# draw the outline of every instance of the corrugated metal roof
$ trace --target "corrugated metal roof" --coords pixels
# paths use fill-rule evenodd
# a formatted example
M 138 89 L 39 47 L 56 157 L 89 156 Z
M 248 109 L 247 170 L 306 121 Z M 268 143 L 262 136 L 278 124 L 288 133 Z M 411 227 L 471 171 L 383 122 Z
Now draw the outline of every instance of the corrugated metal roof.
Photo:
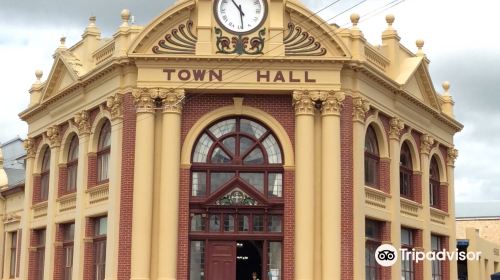
M 456 218 L 500 218 L 500 201 L 490 201 L 486 202 L 470 202 L 456 203 Z

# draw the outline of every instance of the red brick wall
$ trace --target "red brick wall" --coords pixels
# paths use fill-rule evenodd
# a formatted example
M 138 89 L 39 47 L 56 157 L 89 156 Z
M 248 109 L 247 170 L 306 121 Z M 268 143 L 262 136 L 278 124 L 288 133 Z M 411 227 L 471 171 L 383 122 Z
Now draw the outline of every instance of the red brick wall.
M 94 220 L 91 218 L 87 218 L 86 221 L 85 233 L 84 248 L 84 265 L 83 280 L 92 280 L 94 275 L 94 249 L 92 239 L 94 236 Z
M 189 241 L 188 237 L 190 213 L 189 212 L 190 184 L 190 169 L 180 169 L 180 179 L 179 202 L 179 224 L 178 247 L 177 279 L 188 279 L 189 255 Z
M 285 171 L 284 178 L 284 199 L 285 203 L 284 208 L 284 242 L 283 253 L 284 259 L 283 276 L 283 280 L 294 279 L 295 253 L 294 249 L 295 225 L 295 175 L 294 171 Z
M 417 147 L 416 146 L 417 151 L 417 155 L 415 156 L 419 157 L 421 155 L 419 154 L 421 143 L 421 133 L 420 133 L 417 131 L 413 130 L 412 133 L 412 135 L 416 143 Z
M 380 237 L 382 242 L 387 242 L 392 241 L 391 236 L 391 222 L 382 222 L 381 224 L 382 226 L 381 235 Z M 391 268 L 389 267 L 382 267 L 381 270 L 381 278 L 384 279 L 391 279 Z
M 96 186 L 97 184 L 97 154 L 95 153 L 89 153 L 88 156 L 88 167 L 87 184 L 87 188 L 91 188 Z
M 55 245 L 54 258 L 54 272 L 53 279 L 56 280 L 62 280 L 64 277 L 64 253 L 63 242 L 62 244 L 64 237 L 64 228 L 62 224 L 57 224 L 56 227 Z
M 415 202 L 422 203 L 422 176 L 420 172 L 414 172 L 411 179 L 412 180 L 411 185 L 412 183 L 412 197 Z
M 353 127 L 352 116 L 353 112 L 352 105 L 352 97 L 346 96 L 344 103 L 344 107 L 341 116 L 341 156 L 342 160 L 341 165 L 341 206 L 342 210 L 341 215 L 341 230 L 342 234 L 341 239 L 341 276 L 342 280 L 353 280 L 353 234 L 354 236 L 353 227 L 353 158 Z
M 413 229 L 414 236 L 414 240 L 413 240 L 415 249 L 416 248 L 423 248 L 423 231 L 421 230 L 415 229 L 414 231 Z M 423 262 L 418 262 L 420 263 L 415 263 L 415 280 L 423 280 L 424 276 L 423 271 Z
M 58 183 L 58 193 L 57 197 L 60 197 L 65 195 L 68 194 L 67 190 L 67 186 L 68 170 L 66 164 L 60 164 L 59 166 L 59 170 L 58 174 L 59 178 Z
M 31 280 L 35 280 L 36 278 L 36 271 L 38 263 L 37 260 L 37 255 L 35 251 L 30 249 L 29 252 L 28 279 Z M 31 248 L 35 247 L 38 243 L 38 236 L 34 230 L 31 230 L 30 235 L 30 248 Z
M 131 93 L 126 93 L 123 98 L 123 127 L 122 150 L 122 154 L 120 208 L 119 249 L 118 270 L 118 280 L 130 280 L 131 253 L 132 221 L 134 168 L 136 123 L 136 114 L 133 97 Z
M 442 267 L 443 275 L 443 279 L 450 279 L 450 261 L 448 260 L 444 260 L 446 261 L 442 261 Z M 448 251 L 450 250 L 449 243 L 449 237 L 447 236 L 442 236 L 444 237 L 441 237 L 442 246 L 443 248 L 441 249 Z
M 382 159 L 380 160 L 379 169 L 379 182 L 380 190 L 386 193 L 390 193 L 390 159 Z
M 33 192 L 32 203 L 33 205 L 38 203 L 41 202 L 41 196 L 40 198 L 41 192 L 41 175 L 37 174 L 33 174 Z

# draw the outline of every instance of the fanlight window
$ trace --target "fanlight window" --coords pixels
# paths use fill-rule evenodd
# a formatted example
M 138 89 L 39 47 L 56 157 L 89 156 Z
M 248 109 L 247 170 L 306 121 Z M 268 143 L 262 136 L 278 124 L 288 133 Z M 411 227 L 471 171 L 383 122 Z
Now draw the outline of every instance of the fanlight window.
M 192 158 L 193 168 L 191 184 L 193 197 L 203 197 L 212 194 L 237 179 L 268 197 L 282 197 L 282 188 L 283 184 L 282 165 L 283 160 L 281 148 L 276 138 L 269 129 L 254 121 L 246 118 L 232 118 L 217 122 L 204 131 L 196 144 Z

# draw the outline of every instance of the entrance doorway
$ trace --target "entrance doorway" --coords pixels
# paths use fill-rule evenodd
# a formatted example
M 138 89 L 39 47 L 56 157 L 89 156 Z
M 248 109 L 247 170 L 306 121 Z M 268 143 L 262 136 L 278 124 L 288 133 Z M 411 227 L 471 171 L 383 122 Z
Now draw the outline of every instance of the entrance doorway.
M 263 241 L 237 241 L 236 245 L 237 249 L 236 274 L 236 280 L 251 280 L 253 271 L 257 273 L 257 279 L 263 279 L 262 273 L 263 247 Z

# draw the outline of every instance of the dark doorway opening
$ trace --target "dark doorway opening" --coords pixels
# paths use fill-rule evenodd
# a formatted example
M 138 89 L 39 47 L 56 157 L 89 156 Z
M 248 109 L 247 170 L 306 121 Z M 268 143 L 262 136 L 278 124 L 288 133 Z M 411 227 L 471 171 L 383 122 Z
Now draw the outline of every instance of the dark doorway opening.
M 263 271 L 262 267 L 263 241 L 237 241 L 237 250 L 236 273 L 236 280 L 251 280 L 253 271 L 257 273 L 257 278 L 263 280 L 262 270 Z

